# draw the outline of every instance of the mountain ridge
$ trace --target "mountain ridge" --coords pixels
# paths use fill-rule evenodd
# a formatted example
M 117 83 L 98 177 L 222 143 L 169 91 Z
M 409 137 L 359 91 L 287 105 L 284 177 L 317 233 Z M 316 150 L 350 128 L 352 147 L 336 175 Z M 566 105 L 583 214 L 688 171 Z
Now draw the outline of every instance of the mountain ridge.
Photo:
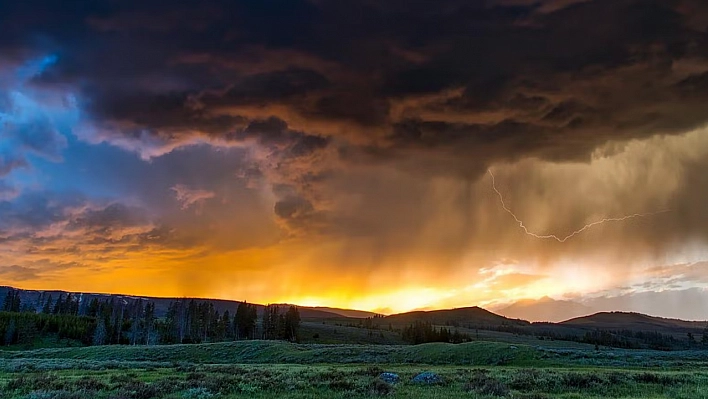
M 156 297 L 135 295 L 121 294 L 91 293 L 59 290 L 30 290 L 7 286 L 0 286 L 0 306 L 4 301 L 7 293 L 10 289 L 19 290 L 21 299 L 24 304 L 29 299 L 37 312 L 42 308 L 37 302 L 41 294 L 52 294 L 54 302 L 61 295 L 71 294 L 86 297 L 85 301 L 90 301 L 94 298 L 101 299 L 105 299 L 112 298 L 120 300 L 141 300 L 154 302 L 156 306 L 156 314 L 159 316 L 166 314 L 169 303 L 182 300 L 208 301 L 214 304 L 215 309 L 221 312 L 227 310 L 233 314 L 241 301 L 209 298 L 187 297 Z M 376 314 L 372 312 L 350 309 L 342 309 L 330 307 L 312 307 L 296 305 L 300 311 L 301 317 L 306 318 L 338 318 L 342 317 L 362 318 L 375 316 Z M 266 305 L 253 303 L 258 308 L 259 314 Z M 279 303 L 281 304 L 274 304 L 280 307 L 286 307 L 294 304 Z M 352 314 L 360 315 L 356 317 Z
M 694 331 L 706 327 L 708 321 L 694 321 L 650 315 L 644 313 L 621 311 L 602 311 L 552 322 L 534 322 L 518 317 L 512 317 L 506 310 L 519 302 L 494 312 L 478 306 L 433 310 L 417 310 L 384 316 L 368 311 L 319 306 L 298 306 L 302 317 L 312 319 L 361 319 L 378 317 L 382 322 L 400 324 L 412 323 L 416 321 L 428 322 L 438 325 L 455 325 L 464 324 L 480 326 L 532 327 L 541 325 L 546 326 L 581 328 L 610 328 L 629 327 L 633 329 L 684 330 Z M 81 297 L 88 301 L 94 298 L 113 298 L 119 300 L 142 300 L 156 302 L 156 314 L 164 315 L 170 302 L 184 300 L 208 301 L 213 303 L 215 308 L 221 312 L 228 310 L 233 313 L 241 301 L 207 298 L 175 297 L 156 297 L 120 294 L 88 293 L 58 290 L 29 290 L 7 286 L 0 286 L 0 305 L 10 289 L 19 290 L 23 304 L 29 301 L 36 311 L 42 310 L 38 300 L 41 294 L 66 295 L 70 293 Z M 539 302 L 534 300 L 521 301 L 520 307 Z M 548 303 L 569 301 L 559 301 L 547 297 L 542 301 Z M 261 304 L 254 304 L 261 312 L 265 305 Z M 275 304 L 283 308 L 292 304 Z

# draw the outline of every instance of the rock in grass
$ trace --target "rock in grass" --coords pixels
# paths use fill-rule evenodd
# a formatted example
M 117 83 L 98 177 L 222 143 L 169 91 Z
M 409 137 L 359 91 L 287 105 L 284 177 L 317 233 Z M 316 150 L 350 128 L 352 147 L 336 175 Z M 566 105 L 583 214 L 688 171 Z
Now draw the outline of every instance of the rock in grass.
M 390 372 L 383 372 L 377 377 L 380 379 L 385 382 L 389 384 L 394 384 L 398 383 L 400 379 L 398 374 Z
M 430 385 L 442 383 L 442 378 L 436 374 L 432 372 L 423 372 L 413 377 L 412 382 L 415 383 Z

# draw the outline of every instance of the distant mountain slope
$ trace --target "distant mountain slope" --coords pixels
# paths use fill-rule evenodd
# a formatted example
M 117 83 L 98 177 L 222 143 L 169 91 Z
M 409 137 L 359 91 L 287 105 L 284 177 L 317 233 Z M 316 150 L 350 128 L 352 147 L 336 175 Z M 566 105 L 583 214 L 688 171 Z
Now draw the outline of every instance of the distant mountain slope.
M 581 316 L 588 315 L 593 313 L 593 309 L 585 305 L 576 302 L 570 301 L 555 300 L 548 297 L 544 297 L 538 300 L 523 300 L 516 302 L 509 306 L 495 310 L 496 313 L 507 317 L 535 321 L 539 321 L 558 322 Z
M 600 297 L 587 300 L 583 303 L 595 309 L 592 313 L 599 312 L 622 311 L 646 314 L 654 316 L 687 320 L 708 320 L 708 289 L 694 287 L 680 290 L 671 290 L 638 292 L 616 296 Z
M 559 323 L 560 325 L 567 326 L 591 328 L 596 329 L 615 330 L 624 329 L 638 331 L 663 332 L 665 333 L 692 332 L 702 331 L 706 326 L 706 322 L 690 321 L 649 316 L 644 314 L 627 312 L 602 312 L 587 316 L 575 318 Z
M 532 323 L 522 319 L 525 311 L 530 313 L 529 309 L 564 309 L 568 311 L 575 311 L 581 309 L 562 301 L 555 301 L 549 298 L 539 304 L 534 301 L 518 303 L 501 310 L 508 316 L 519 316 L 515 318 L 503 316 L 478 307 L 469 307 L 443 310 L 407 312 L 383 317 L 370 312 L 322 307 L 299 307 L 301 317 L 305 322 L 322 324 L 326 319 L 332 325 L 364 326 L 368 325 L 385 329 L 389 328 L 400 329 L 416 322 L 427 322 L 440 326 L 447 326 L 465 329 L 486 329 L 494 331 L 504 331 L 532 335 L 550 332 L 562 337 L 569 336 L 583 337 L 588 331 L 600 330 L 613 331 L 627 330 L 653 332 L 668 334 L 680 339 L 685 339 L 687 332 L 701 337 L 708 322 L 702 321 L 687 321 L 676 319 L 656 317 L 638 313 L 622 312 L 601 312 L 587 316 L 571 318 L 562 322 Z M 71 293 L 80 298 L 82 304 L 88 304 L 92 299 L 121 301 L 127 304 L 137 300 L 153 301 L 156 306 L 156 315 L 163 318 L 171 302 L 191 298 L 165 298 L 141 297 L 115 294 Z M 50 294 L 54 302 L 60 295 L 67 296 L 67 291 L 56 291 L 19 290 L 23 306 L 29 306 L 40 312 Z M 208 301 L 214 304 L 215 309 L 222 313 L 227 310 L 234 315 L 239 301 L 194 298 L 198 301 Z M 0 307 L 4 301 L 10 287 L 0 287 Z M 260 314 L 265 306 L 256 305 Z M 553 318 L 561 317 L 562 312 L 558 311 Z M 284 310 L 288 304 L 279 304 Z M 362 320 L 368 317 L 373 317 L 370 321 Z
M 579 317 L 556 324 L 559 326 L 589 330 L 604 330 L 615 331 L 626 330 L 652 332 L 671 335 L 680 339 L 684 339 L 689 332 L 695 336 L 702 335 L 706 327 L 706 321 L 688 321 L 676 319 L 668 319 L 660 317 L 649 316 L 640 313 L 620 312 L 601 312 L 589 316 Z
M 479 307 L 467 307 L 444 310 L 426 311 L 418 311 L 410 312 L 388 316 L 382 319 L 383 323 L 404 324 L 410 324 L 417 321 L 428 322 L 439 325 L 457 325 L 486 327 L 506 325 L 526 326 L 530 324 L 528 321 L 508 318 L 499 315 Z
M 623 294 L 591 297 L 580 300 L 555 300 L 546 296 L 537 300 L 531 299 L 520 300 L 510 305 L 489 309 L 494 312 L 508 317 L 528 320 L 536 322 L 545 321 L 557 322 L 601 312 L 612 312 L 617 311 L 639 313 L 659 317 L 687 320 L 700 320 L 708 319 L 708 289 L 694 287 L 689 289 L 655 291 L 633 292 Z
M 157 317 L 163 317 L 167 312 L 170 303 L 181 300 L 209 301 L 213 304 L 215 309 L 222 313 L 227 310 L 234 315 L 240 301 L 198 298 L 168 298 L 136 296 L 117 294 L 83 293 L 71 292 L 72 296 L 78 296 L 81 304 L 88 303 L 95 298 L 99 300 L 111 300 L 122 301 L 126 304 L 138 300 L 155 302 L 155 312 Z M 30 306 L 38 312 L 42 310 L 43 304 L 51 294 L 54 303 L 61 295 L 65 297 L 70 292 L 55 290 L 29 290 L 19 289 L 22 306 Z M 357 314 L 370 314 L 367 312 L 352 310 L 321 308 L 299 307 L 300 316 L 304 319 L 325 319 L 347 317 L 371 317 L 369 316 L 347 316 L 342 313 Z M 0 307 L 1 307 L 9 290 L 16 288 L 5 286 L 0 286 Z M 265 305 L 256 304 L 260 315 Z M 285 304 L 277 304 L 284 309 L 291 305 Z
M 306 307 L 312 310 L 325 312 L 340 315 L 344 317 L 355 318 L 365 318 L 377 316 L 378 314 L 373 312 L 357 310 L 326 307 L 315 306 L 317 307 Z

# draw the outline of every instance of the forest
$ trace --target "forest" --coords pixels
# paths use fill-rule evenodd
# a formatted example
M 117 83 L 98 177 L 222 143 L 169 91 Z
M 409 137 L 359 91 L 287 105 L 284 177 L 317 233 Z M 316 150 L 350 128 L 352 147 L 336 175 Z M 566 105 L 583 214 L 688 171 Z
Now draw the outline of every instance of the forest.
M 278 305 L 266 306 L 259 324 L 257 306 L 244 302 L 239 303 L 233 316 L 227 309 L 221 314 L 210 301 L 188 300 L 178 300 L 171 303 L 164 318 L 156 318 L 154 302 L 144 300 L 129 301 L 113 298 L 102 300 L 94 298 L 87 302 L 70 293 L 54 298 L 50 295 L 40 297 L 39 304 L 22 304 L 18 290 L 9 290 L 5 299 L 0 316 L 0 343 L 5 346 L 20 344 L 31 345 L 35 340 L 51 336 L 61 339 L 80 341 L 84 345 L 104 345 L 109 344 L 144 345 L 215 342 L 248 339 L 283 340 L 297 342 L 300 325 L 300 316 L 297 306 L 290 306 L 284 313 Z

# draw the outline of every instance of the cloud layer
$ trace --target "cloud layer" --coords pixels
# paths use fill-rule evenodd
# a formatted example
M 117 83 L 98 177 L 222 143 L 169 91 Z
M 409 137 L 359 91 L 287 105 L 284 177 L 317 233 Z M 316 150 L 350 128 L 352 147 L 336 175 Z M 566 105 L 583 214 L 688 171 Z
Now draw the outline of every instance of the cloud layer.
M 75 2 L 69 5 L 43 0 L 30 0 L 2 6 L 0 17 L 0 164 L 0 277 L 8 283 L 176 295 L 201 295 L 384 308 L 396 302 L 401 309 L 503 302 L 509 299 L 612 289 L 651 280 L 646 267 L 705 261 L 706 227 L 708 120 L 708 6 L 697 0 L 540 0 L 439 1 L 434 4 L 367 0 L 209 1 Z M 665 210 L 670 212 L 594 227 L 563 243 L 529 237 L 501 206 L 485 171 L 492 169 L 509 208 L 534 232 L 564 236 L 595 220 Z M 271 289 L 255 281 L 276 270 L 283 280 Z M 171 276 L 156 288 L 155 275 Z M 681 288 L 701 283 L 694 277 Z

